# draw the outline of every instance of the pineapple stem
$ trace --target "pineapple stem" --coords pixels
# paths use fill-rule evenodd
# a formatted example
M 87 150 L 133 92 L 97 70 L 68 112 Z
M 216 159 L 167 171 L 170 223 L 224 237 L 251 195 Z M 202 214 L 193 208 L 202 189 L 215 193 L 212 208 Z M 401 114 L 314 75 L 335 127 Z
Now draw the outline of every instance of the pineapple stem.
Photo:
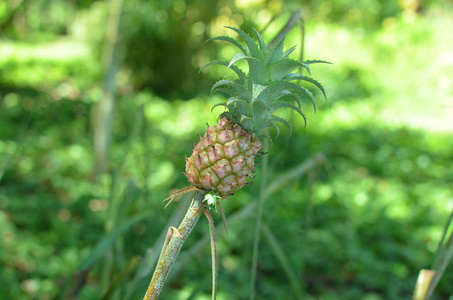
M 158 299 L 170 270 L 174 263 L 185 241 L 197 223 L 202 213 L 205 204 L 203 201 L 205 197 L 205 191 L 199 191 L 195 196 L 183 220 L 178 228 L 170 227 L 167 237 L 162 248 L 162 251 L 158 261 L 152 278 L 143 300 L 151 300 Z
M 254 300 L 255 298 L 256 281 L 258 261 L 259 251 L 260 236 L 261 232 L 261 227 L 263 212 L 263 206 L 266 190 L 267 185 L 266 181 L 266 177 L 268 164 L 268 155 L 264 155 L 261 164 L 261 175 L 260 190 L 259 195 L 257 199 L 257 210 L 255 222 L 255 229 L 253 249 L 252 263 L 251 272 L 250 291 L 250 295 L 249 299 Z M 269 141 L 265 140 L 264 145 L 268 150 Z
M 203 213 L 204 212 L 209 223 L 209 227 L 211 243 L 211 247 L 212 267 L 212 300 L 216 300 L 216 296 L 218 277 L 218 254 L 216 236 L 215 227 L 214 223 L 213 218 L 208 209 L 203 209 Z

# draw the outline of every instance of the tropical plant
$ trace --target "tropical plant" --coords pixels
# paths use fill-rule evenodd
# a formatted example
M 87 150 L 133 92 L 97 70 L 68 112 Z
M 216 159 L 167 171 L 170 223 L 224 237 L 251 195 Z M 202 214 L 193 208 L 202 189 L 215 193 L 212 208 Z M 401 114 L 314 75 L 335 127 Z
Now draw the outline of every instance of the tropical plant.
M 240 50 L 229 62 L 219 61 L 210 62 L 200 69 L 213 65 L 221 65 L 232 69 L 237 76 L 237 80 L 222 79 L 212 86 L 211 94 L 219 92 L 228 96 L 226 102 L 219 103 L 212 107 L 223 106 L 227 109 L 220 114 L 218 124 L 209 128 L 196 145 L 191 156 L 186 159 L 186 176 L 193 186 L 183 189 L 166 199 L 172 201 L 176 197 L 187 192 L 197 191 L 188 211 L 179 228 L 170 227 L 152 279 L 144 299 L 157 299 L 172 265 L 185 240 L 192 230 L 203 212 L 209 220 L 211 240 L 213 271 L 213 299 L 215 299 L 217 282 L 217 255 L 214 225 L 209 209 L 219 209 L 226 226 L 225 217 L 219 199 L 225 199 L 244 186 L 251 183 L 247 178 L 253 178 L 256 157 L 265 153 L 260 151 L 264 146 L 263 139 L 271 140 L 267 127 L 275 128 L 278 136 L 280 129 L 275 123 L 279 122 L 291 129 L 289 122 L 274 113 L 281 108 L 289 108 L 301 115 L 306 123 L 306 118 L 301 109 L 302 101 L 309 100 L 316 109 L 314 95 L 306 88 L 301 86 L 293 81 L 304 81 L 313 84 L 325 95 L 324 89 L 318 81 L 295 70 L 306 70 L 310 75 L 310 65 L 317 63 L 328 63 L 320 60 L 312 60 L 301 62 L 288 57 L 295 49 L 295 46 L 284 52 L 284 37 L 273 46 L 266 44 L 259 33 L 255 31 L 258 42 L 242 30 L 232 27 L 227 27 L 237 33 L 245 42 L 245 46 L 233 38 L 226 36 L 213 37 L 210 41 L 225 41 L 232 44 Z M 235 63 L 245 60 L 248 65 L 248 74 L 241 70 Z

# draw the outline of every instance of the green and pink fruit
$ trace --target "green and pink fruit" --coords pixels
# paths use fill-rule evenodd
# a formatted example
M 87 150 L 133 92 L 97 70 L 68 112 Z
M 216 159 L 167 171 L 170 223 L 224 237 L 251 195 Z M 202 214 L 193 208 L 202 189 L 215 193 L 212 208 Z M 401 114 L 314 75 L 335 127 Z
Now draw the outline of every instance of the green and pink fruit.
M 297 84 L 292 81 L 304 81 L 315 85 L 325 97 L 325 91 L 320 83 L 308 76 L 295 72 L 299 70 L 304 70 L 310 75 L 310 64 L 327 62 L 316 60 L 301 62 L 289 58 L 295 47 L 283 52 L 284 39 L 280 40 L 273 48 L 266 45 L 259 33 L 255 31 L 258 40 L 257 44 L 247 33 L 232 27 L 226 27 L 238 33 L 245 42 L 246 46 L 230 37 L 221 36 L 210 39 L 229 42 L 240 50 L 229 62 L 215 61 L 206 64 L 202 69 L 211 65 L 222 65 L 230 69 L 237 75 L 238 79 L 230 80 L 223 79 L 215 83 L 211 90 L 211 94 L 218 92 L 225 94 L 228 98 L 225 102 L 219 103 L 213 106 L 224 106 L 225 110 L 220 116 L 219 122 L 214 127 L 209 127 L 206 133 L 196 145 L 191 156 L 186 159 L 186 175 L 189 181 L 197 188 L 215 193 L 222 198 L 227 197 L 245 185 L 255 165 L 254 160 L 263 145 L 259 138 L 265 137 L 269 138 L 266 133 L 267 127 L 274 127 L 279 134 L 279 127 L 274 123 L 278 122 L 287 126 L 291 132 L 290 124 L 282 118 L 275 115 L 276 110 L 284 107 L 292 109 L 301 115 L 306 123 L 305 115 L 301 110 L 302 101 L 310 101 L 316 109 L 314 96 L 308 89 Z M 248 64 L 248 75 L 234 64 L 244 59 Z

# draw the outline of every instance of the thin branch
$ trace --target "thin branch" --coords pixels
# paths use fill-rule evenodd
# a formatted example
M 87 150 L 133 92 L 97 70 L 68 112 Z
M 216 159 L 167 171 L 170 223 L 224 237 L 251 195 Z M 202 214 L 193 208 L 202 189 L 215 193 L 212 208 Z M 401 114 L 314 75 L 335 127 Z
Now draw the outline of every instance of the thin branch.
M 170 231 L 164 244 L 153 276 L 147 291 L 143 299 L 146 300 L 151 300 L 158 299 L 170 270 L 174 263 L 185 241 L 197 223 L 201 215 L 205 203 L 203 202 L 205 195 L 205 191 L 199 191 L 195 196 L 185 216 L 178 229 L 170 227 L 171 233 Z

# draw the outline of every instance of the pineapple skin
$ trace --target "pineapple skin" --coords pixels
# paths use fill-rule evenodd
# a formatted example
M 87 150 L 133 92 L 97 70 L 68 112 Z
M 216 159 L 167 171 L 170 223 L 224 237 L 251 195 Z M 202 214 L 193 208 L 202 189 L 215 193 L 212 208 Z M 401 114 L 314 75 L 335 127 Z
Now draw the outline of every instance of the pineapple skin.
M 253 134 L 246 131 L 237 124 L 233 124 L 226 117 L 222 117 L 214 127 L 208 127 L 206 134 L 199 141 L 194 148 L 192 155 L 186 159 L 186 170 L 185 174 L 189 181 L 198 188 L 215 193 L 222 198 L 226 198 L 242 187 L 247 183 L 246 179 L 253 171 L 254 165 L 254 160 L 260 150 L 263 146 L 262 142 Z

